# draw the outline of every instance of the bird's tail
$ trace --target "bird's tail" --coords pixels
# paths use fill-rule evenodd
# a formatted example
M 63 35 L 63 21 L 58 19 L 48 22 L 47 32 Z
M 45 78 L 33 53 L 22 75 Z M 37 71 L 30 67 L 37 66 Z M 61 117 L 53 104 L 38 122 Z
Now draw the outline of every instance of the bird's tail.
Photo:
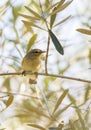
M 29 79 L 29 84 L 37 84 L 37 80 Z

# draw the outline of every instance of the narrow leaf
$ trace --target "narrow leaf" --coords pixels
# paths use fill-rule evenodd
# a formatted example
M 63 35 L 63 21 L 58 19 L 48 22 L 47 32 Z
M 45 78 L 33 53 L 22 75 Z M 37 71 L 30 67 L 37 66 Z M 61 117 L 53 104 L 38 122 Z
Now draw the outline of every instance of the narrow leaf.
M 52 15 L 51 16 L 50 23 L 50 27 L 51 29 L 54 23 L 56 18 L 56 14 Z M 53 10 L 53 13 L 56 9 L 56 6 Z
M 22 20 L 22 21 L 27 27 L 31 26 L 32 28 L 32 26 L 40 29 L 46 31 L 46 30 L 37 25 L 36 26 L 33 22 Z
M 84 34 L 91 35 L 91 30 L 89 30 L 80 28 L 75 30 L 77 31 Z
M 63 23 L 69 19 L 70 17 L 71 19 L 71 15 L 67 17 L 62 20 L 53 26 L 54 27 L 55 27 Z
M 53 116 L 54 118 L 58 118 L 59 116 L 60 115 L 64 113 L 62 112 L 65 112 L 70 106 L 71 108 L 72 103 L 71 103 L 67 105 L 63 108 L 55 112 L 55 114 Z
M 39 18 L 30 16 L 28 15 L 23 14 L 19 13 L 19 15 L 27 19 L 32 20 L 39 20 Z
M 8 107 L 12 104 L 14 97 L 15 96 L 11 95 L 6 103 L 6 107 Z
M 61 96 L 59 98 L 54 108 L 53 113 L 54 115 L 54 113 L 58 108 L 67 94 L 68 92 L 68 90 L 65 90 Z
M 56 7 L 56 4 L 57 6 L 59 2 L 56 3 L 50 6 L 46 9 L 46 12 L 49 12 L 52 8 Z
M 35 42 L 37 38 L 37 34 L 34 34 L 30 39 L 28 44 L 26 52 L 28 52 L 32 46 Z
M 47 130 L 45 128 L 39 125 L 35 124 L 32 124 L 30 123 L 26 125 L 30 126 L 41 130 Z
M 81 112 L 78 107 L 74 107 L 76 108 L 77 115 L 78 113 L 79 120 L 81 124 L 82 128 L 82 130 L 86 130 L 85 122 L 83 118 L 82 117 Z
M 61 0 L 58 4 L 57 8 L 59 8 L 61 5 L 62 7 L 62 5 L 65 1 L 66 0 Z
M 63 55 L 64 53 L 63 47 L 62 46 L 57 38 L 51 30 L 49 30 L 49 33 L 52 40 L 56 49 L 59 53 Z
M 69 1 L 68 1 L 57 9 L 53 12 L 49 15 L 53 15 L 63 10 L 72 3 L 73 0 Z
M 35 16 L 39 18 L 40 19 L 41 18 L 40 15 L 28 7 L 26 5 L 25 8 Z
M 76 130 L 74 123 L 74 121 L 73 123 L 70 119 L 69 122 L 70 127 L 72 130 Z

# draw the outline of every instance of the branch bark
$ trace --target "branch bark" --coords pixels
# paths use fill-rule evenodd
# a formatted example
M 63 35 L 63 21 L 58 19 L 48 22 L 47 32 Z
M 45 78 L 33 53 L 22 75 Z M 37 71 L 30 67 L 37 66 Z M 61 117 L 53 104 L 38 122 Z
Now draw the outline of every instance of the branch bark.
M 77 81 L 82 82 L 91 83 L 91 80 L 87 80 L 79 78 L 77 78 L 66 76 L 53 74 L 45 73 L 37 73 L 37 74 L 38 75 L 42 76 L 53 77 L 65 79 Z M 21 72 L 12 73 L 14 72 L 10 73 L 0 73 L 0 76 L 9 76 L 12 75 L 10 76 L 15 75 L 23 75 L 23 73 Z M 25 72 L 24 75 L 29 75 L 36 74 L 36 73 L 34 73 L 27 71 L 29 72 Z

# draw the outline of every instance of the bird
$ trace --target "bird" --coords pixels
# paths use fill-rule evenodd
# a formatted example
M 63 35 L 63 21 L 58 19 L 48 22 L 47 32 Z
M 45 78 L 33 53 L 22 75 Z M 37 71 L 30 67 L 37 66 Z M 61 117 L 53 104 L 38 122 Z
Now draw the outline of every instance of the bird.
M 37 84 L 37 79 L 38 75 L 37 74 L 40 70 L 42 65 L 41 64 L 41 60 L 44 60 L 45 59 L 45 55 L 43 54 L 47 51 L 43 51 L 39 49 L 33 49 L 29 51 L 24 57 L 21 64 L 22 64 L 23 73 L 27 71 L 29 71 L 33 73 L 37 73 L 35 74 L 29 75 L 29 83 L 32 84 Z

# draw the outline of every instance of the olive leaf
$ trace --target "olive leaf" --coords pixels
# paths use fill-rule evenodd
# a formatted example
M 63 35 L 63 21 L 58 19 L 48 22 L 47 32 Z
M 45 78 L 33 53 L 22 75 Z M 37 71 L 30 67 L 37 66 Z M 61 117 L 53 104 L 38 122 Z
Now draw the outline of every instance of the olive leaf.
M 53 32 L 49 29 L 49 33 L 52 40 L 56 49 L 59 53 L 63 55 L 64 53 L 63 47 L 62 46 L 57 38 Z
M 76 31 L 77 31 L 84 34 L 91 35 L 91 30 L 79 28 L 80 29 L 76 29 Z
M 28 52 L 31 48 L 32 46 L 35 42 L 37 38 L 37 34 L 34 34 L 29 40 L 29 41 L 26 52 Z

